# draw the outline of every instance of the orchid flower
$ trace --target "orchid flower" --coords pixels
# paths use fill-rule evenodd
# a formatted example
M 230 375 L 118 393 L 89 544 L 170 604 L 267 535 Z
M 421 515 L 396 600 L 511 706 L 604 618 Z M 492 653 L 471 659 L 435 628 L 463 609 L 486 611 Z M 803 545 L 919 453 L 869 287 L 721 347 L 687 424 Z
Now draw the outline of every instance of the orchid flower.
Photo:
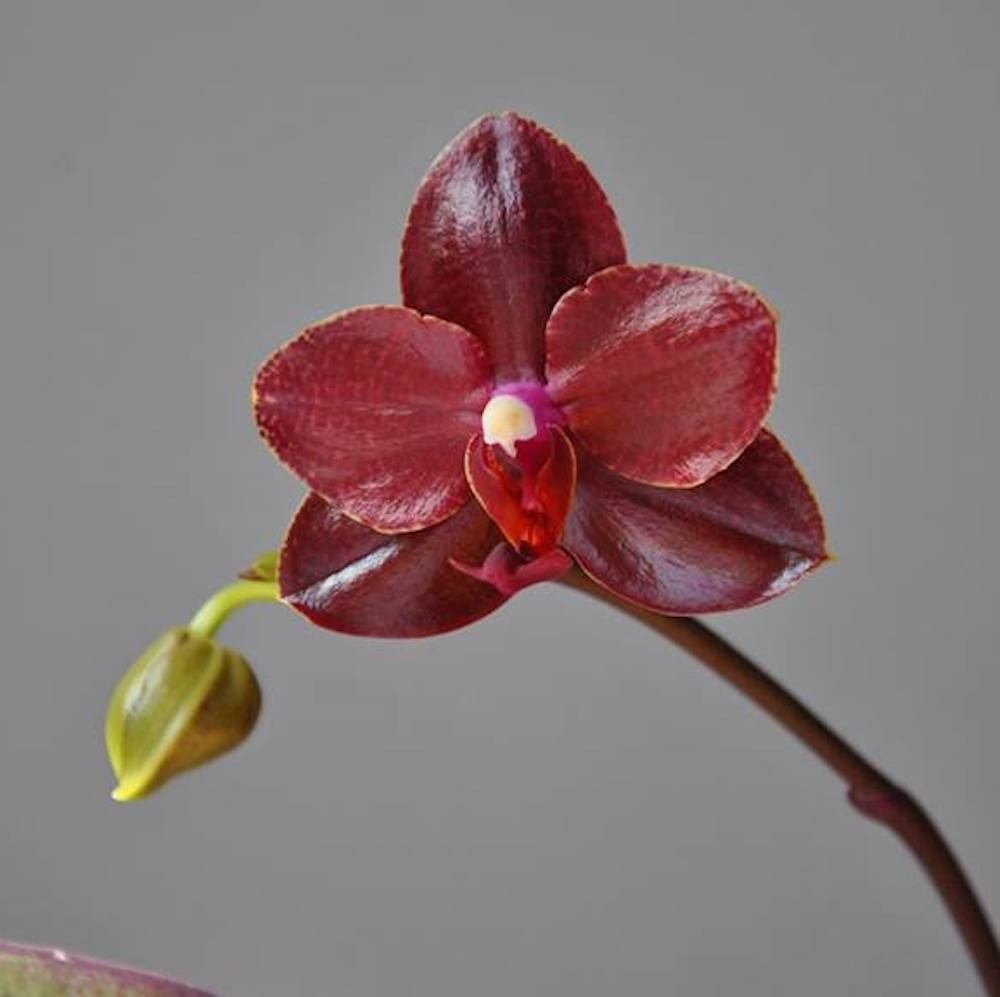
M 629 602 L 666 614 L 704 613 L 751 606 L 784 592 L 826 559 L 823 519 L 807 484 L 778 439 L 764 426 L 777 381 L 777 313 L 751 287 L 726 275 L 686 265 L 628 265 L 622 235 L 609 201 L 584 163 L 560 140 L 532 121 L 508 112 L 475 121 L 440 154 L 417 191 L 404 232 L 401 261 L 402 304 L 352 308 L 311 326 L 268 359 L 254 382 L 254 410 L 261 434 L 277 455 L 311 490 L 285 537 L 278 573 L 281 598 L 319 625 L 344 632 L 390 637 L 419 636 L 455 629 L 488 614 L 524 586 L 561 576 L 574 561 L 593 580 Z

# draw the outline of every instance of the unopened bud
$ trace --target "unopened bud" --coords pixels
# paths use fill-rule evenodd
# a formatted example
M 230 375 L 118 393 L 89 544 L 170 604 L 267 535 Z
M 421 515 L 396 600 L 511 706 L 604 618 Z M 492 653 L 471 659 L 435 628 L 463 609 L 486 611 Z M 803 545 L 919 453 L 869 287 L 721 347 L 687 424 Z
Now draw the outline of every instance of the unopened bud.
M 107 714 L 106 739 L 108 754 L 119 784 L 111 796 L 123 802 L 147 795 L 178 774 L 201 765 L 239 745 L 251 732 L 259 714 L 261 698 L 258 682 L 244 658 L 236 652 L 187 628 L 176 627 L 161 635 L 129 669 L 113 693 Z

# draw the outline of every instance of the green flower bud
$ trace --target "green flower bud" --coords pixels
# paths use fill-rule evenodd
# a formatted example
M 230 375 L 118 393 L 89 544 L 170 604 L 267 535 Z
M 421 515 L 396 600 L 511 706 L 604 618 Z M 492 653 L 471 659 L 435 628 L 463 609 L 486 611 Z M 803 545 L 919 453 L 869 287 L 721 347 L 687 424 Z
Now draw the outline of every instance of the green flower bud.
M 129 669 L 111 696 L 106 723 L 106 743 L 111 764 L 119 783 L 112 795 L 115 800 L 128 801 L 147 795 L 176 775 L 199 766 L 239 745 L 251 732 L 259 714 L 261 699 L 259 684 L 243 656 L 188 628 L 176 627 L 161 635 Z

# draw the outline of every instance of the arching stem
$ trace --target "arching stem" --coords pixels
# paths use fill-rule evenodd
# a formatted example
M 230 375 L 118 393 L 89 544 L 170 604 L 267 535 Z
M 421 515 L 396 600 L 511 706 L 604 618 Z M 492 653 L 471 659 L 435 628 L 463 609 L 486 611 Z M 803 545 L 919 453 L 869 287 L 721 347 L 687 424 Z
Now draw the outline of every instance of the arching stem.
M 207 638 L 213 638 L 230 614 L 247 604 L 253 602 L 270 602 L 279 600 L 278 587 L 276 581 L 240 579 L 214 593 L 195 614 L 188 625 L 188 629 Z
M 848 799 L 860 813 L 887 826 L 904 842 L 935 886 L 971 956 L 989 997 L 1000 997 L 1000 948 L 989 920 L 965 872 L 935 824 L 916 799 L 885 776 L 797 698 L 716 633 L 694 618 L 661 616 L 620 601 L 577 570 L 565 574 L 560 582 L 616 608 L 677 644 L 734 687 L 799 740 L 846 782 Z

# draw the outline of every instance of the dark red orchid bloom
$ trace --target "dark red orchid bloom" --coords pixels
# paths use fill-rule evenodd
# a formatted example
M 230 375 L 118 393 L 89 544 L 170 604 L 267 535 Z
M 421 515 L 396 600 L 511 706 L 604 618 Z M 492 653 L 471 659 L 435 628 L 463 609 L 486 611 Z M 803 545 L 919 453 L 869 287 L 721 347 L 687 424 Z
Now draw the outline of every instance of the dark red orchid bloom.
M 560 140 L 530 120 L 508 113 L 475 121 L 443 151 L 418 189 L 403 236 L 401 275 L 404 306 L 352 308 L 309 328 L 269 358 L 257 375 L 254 407 L 260 431 L 280 459 L 312 489 L 290 527 L 279 559 L 281 597 L 316 623 L 338 631 L 383 636 L 415 636 L 449 631 L 487 615 L 523 586 L 556 577 L 573 564 L 622 598 L 668 615 L 702 613 L 750 606 L 782 593 L 825 559 L 823 521 L 809 487 L 775 436 L 763 426 L 777 384 L 776 314 L 750 287 L 722 274 L 680 265 L 627 265 L 624 243 L 611 205 L 584 163 Z

